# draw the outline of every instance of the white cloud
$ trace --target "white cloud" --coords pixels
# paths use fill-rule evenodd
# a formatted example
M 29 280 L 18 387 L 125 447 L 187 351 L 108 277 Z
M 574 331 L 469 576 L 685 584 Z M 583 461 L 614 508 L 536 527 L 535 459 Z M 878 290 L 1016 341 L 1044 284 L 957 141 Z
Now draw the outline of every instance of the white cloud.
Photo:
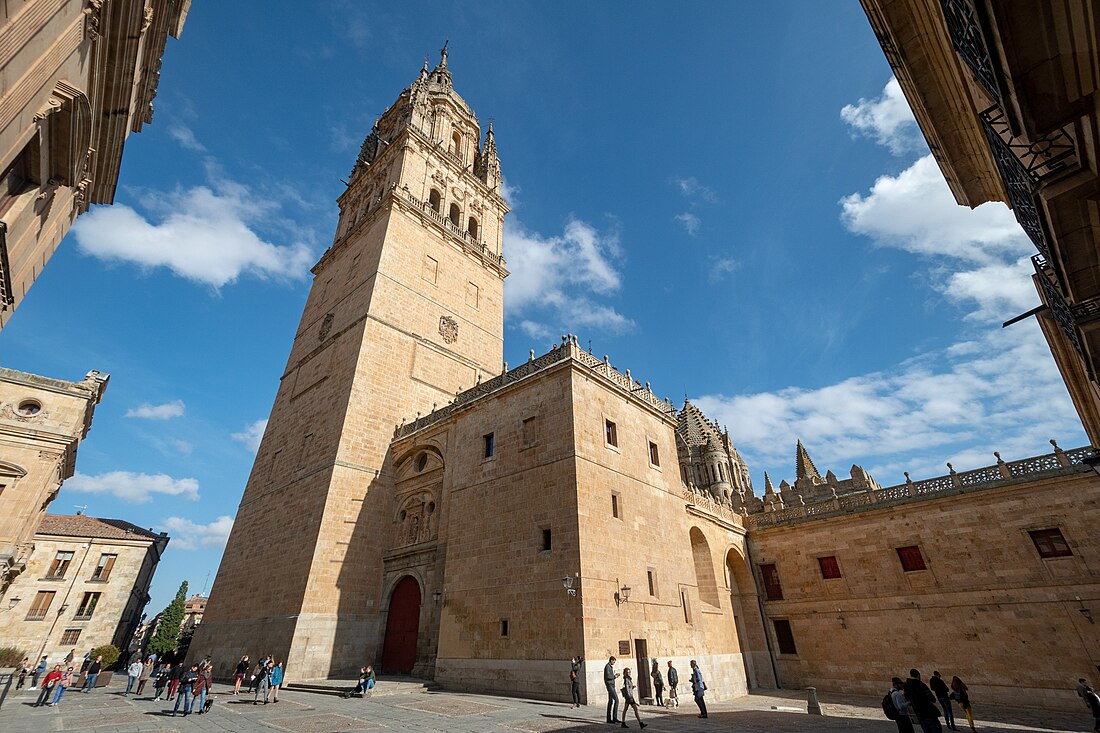
M 841 200 L 842 220 L 851 231 L 871 237 L 877 244 L 896 247 L 922 255 L 944 255 L 972 262 L 989 263 L 1007 256 L 1019 256 L 1029 248 L 1028 241 L 1008 208 L 1003 203 L 989 202 L 971 210 L 956 203 L 933 157 L 927 154 L 896 176 L 884 175 L 877 179 L 867 194 L 854 193 Z
M 701 224 L 700 218 L 692 212 L 685 212 L 675 216 L 674 219 L 682 225 L 687 233 L 693 236 L 696 235 Z
M 127 411 L 124 416 L 128 418 L 136 418 L 156 420 L 165 420 L 177 417 L 183 416 L 185 411 L 185 403 L 181 400 L 175 400 L 170 402 L 157 405 L 148 403 L 144 403 L 136 408 L 132 408 Z
M 596 296 L 610 296 L 621 288 L 621 275 L 618 269 L 620 250 L 617 235 L 600 231 L 580 220 L 570 218 L 560 236 L 545 237 L 526 230 L 515 220 L 505 223 L 504 248 L 511 275 L 505 282 L 505 311 L 510 317 L 522 319 L 519 325 L 529 335 L 541 335 L 558 327 L 567 328 L 587 327 L 621 333 L 633 329 L 633 322 L 608 305 L 598 302 Z
M 264 240 L 253 230 L 252 225 L 270 223 L 276 203 L 255 195 L 246 187 L 222 177 L 213 179 L 211 186 L 198 186 L 178 191 L 171 195 L 149 194 L 142 200 L 150 218 L 123 204 L 94 209 L 79 219 L 73 229 L 79 248 L 86 253 L 107 261 L 130 262 L 146 268 L 166 267 L 177 275 L 196 282 L 218 287 L 234 282 L 243 274 L 264 279 L 299 279 L 306 276 L 313 258 L 308 246 L 300 241 L 279 245 Z M 219 175 L 216 164 L 208 160 L 208 172 L 213 176 Z M 303 233 L 288 226 L 285 231 L 303 238 Z
M 191 129 L 185 126 L 179 125 L 172 125 L 167 130 L 168 135 L 178 142 L 184 148 L 192 151 L 201 153 L 206 152 L 206 148 L 196 137 Z
M 169 532 L 171 544 L 179 549 L 192 550 L 202 548 L 223 548 L 233 527 L 234 518 L 223 515 L 206 524 L 201 524 L 179 517 L 169 517 L 163 521 L 162 526 Z
M 890 77 L 880 97 L 870 100 L 862 98 L 854 105 L 848 104 L 840 111 L 841 118 L 861 134 L 872 138 L 898 156 L 926 148 L 912 112 L 895 77 Z
M 114 471 L 93 476 L 78 472 L 63 484 L 64 488 L 87 493 L 105 493 L 133 503 L 145 503 L 151 500 L 154 495 L 178 496 L 191 500 L 198 500 L 199 484 L 197 480 L 190 478 L 175 479 L 165 474 L 149 474 L 124 471 Z
M 772 477 L 793 479 L 794 444 L 798 438 L 806 444 L 822 473 L 829 467 L 842 477 L 853 462 L 866 466 L 880 481 L 897 482 L 902 470 L 910 470 L 915 478 L 943 473 L 944 460 L 952 460 L 958 470 L 993 463 L 992 451 L 1020 458 L 1048 451 L 1046 439 L 1057 438 L 1069 449 L 1068 443 L 1085 441 L 1074 409 L 1036 323 L 1023 323 L 1011 329 L 986 332 L 981 338 L 920 356 L 893 369 L 856 376 L 817 389 L 790 387 L 770 392 L 736 396 L 706 395 L 695 401 L 710 416 L 728 424 L 731 437 L 757 472 L 772 466 Z
M 741 264 L 738 260 L 732 257 L 719 257 L 711 259 L 708 272 L 708 280 L 713 283 L 719 282 L 740 268 Z
M 697 198 L 709 203 L 716 203 L 718 200 L 718 196 L 712 189 L 698 181 L 693 175 L 689 177 L 679 178 L 673 179 L 673 183 L 685 197 L 692 198 Z
M 1029 310 L 1040 303 L 1032 279 L 1034 270 L 1029 256 L 1024 256 L 1012 264 L 997 263 L 951 274 L 942 288 L 945 295 L 954 302 L 967 306 L 977 306 L 966 318 L 992 322 Z
M 249 425 L 242 431 L 231 434 L 232 439 L 236 440 L 245 444 L 252 452 L 257 452 L 268 423 L 268 418 L 255 421 Z

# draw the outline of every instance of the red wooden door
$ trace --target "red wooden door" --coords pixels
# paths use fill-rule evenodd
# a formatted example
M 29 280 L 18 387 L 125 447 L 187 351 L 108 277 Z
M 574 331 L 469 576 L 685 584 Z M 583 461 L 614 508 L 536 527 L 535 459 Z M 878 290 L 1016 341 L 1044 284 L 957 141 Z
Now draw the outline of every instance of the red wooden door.
M 381 668 L 386 672 L 411 673 L 415 662 L 421 598 L 420 588 L 416 580 L 410 576 L 406 576 L 395 587 L 391 596 L 383 647 Z

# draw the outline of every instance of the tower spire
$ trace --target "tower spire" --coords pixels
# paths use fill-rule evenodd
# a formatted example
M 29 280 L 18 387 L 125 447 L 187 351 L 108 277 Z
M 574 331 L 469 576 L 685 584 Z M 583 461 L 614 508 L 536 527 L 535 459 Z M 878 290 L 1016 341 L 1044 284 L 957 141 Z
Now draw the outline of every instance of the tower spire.
M 772 482 L 766 470 L 764 474 L 765 494 L 770 495 L 776 493 Z
M 820 479 L 821 477 L 808 453 L 800 440 L 798 440 L 796 450 L 796 480 L 807 478 L 815 478 Z
M 446 68 L 447 66 L 448 47 L 449 43 L 449 39 L 447 39 L 443 46 L 440 50 L 441 60 L 440 64 L 440 68 Z

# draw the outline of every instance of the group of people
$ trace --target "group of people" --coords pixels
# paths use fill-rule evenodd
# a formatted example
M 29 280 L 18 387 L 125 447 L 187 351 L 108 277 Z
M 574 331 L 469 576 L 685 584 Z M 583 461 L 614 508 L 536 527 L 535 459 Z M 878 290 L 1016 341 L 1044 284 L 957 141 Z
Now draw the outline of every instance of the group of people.
M 616 657 L 610 656 L 604 668 L 603 677 L 608 694 L 606 723 L 620 723 L 620 727 L 627 728 L 626 715 L 632 709 L 641 729 L 648 725 L 641 720 L 637 699 L 636 686 L 630 667 L 623 667 L 621 691 L 624 705 L 622 717 L 619 716 L 619 696 L 616 688 L 620 673 L 615 671 Z M 654 659 L 650 673 L 653 682 L 655 702 L 660 706 L 678 707 L 678 696 L 679 674 L 672 660 L 667 661 L 667 674 L 662 674 L 659 660 Z M 705 699 L 706 686 L 701 669 L 695 660 L 690 660 L 691 673 L 689 681 L 694 699 L 699 709 L 699 718 L 707 718 L 708 714 Z M 573 708 L 581 706 L 579 673 L 584 659 L 578 656 L 572 659 L 570 674 Z M 664 697 L 664 692 L 666 675 L 669 691 L 668 703 Z
M 278 693 L 283 681 L 284 673 L 283 662 L 278 662 L 270 655 L 265 656 L 253 665 L 248 655 L 244 655 L 236 666 L 234 674 L 234 687 L 232 695 L 239 695 L 245 676 L 249 678 L 246 694 L 254 694 L 253 705 L 259 704 L 259 697 L 262 691 L 263 697 L 263 704 L 268 704 L 269 700 L 273 703 L 278 703 Z
M 953 676 L 949 686 L 937 670 L 927 684 L 923 682 L 919 670 L 911 669 L 908 678 L 904 681 L 898 677 L 892 678 L 892 687 L 882 701 L 883 710 L 887 717 L 895 721 L 900 733 L 915 733 L 914 721 L 920 726 L 922 733 L 941 733 L 943 728 L 939 720 L 941 715 L 950 730 L 957 731 L 952 705 L 952 701 L 956 702 L 964 713 L 972 732 L 975 731 L 967 685 L 957 676 Z
M 1077 695 L 1082 698 L 1087 708 L 1088 707 L 1093 718 L 1094 724 L 1093 730 L 1100 733 L 1100 698 L 1094 689 L 1085 678 L 1079 678 L 1077 688 Z
M 47 656 L 42 656 L 37 665 L 32 666 L 28 657 L 22 660 L 18 675 L 16 690 L 24 688 L 27 676 L 31 677 L 30 690 L 40 689 L 40 693 L 34 707 L 53 706 L 59 703 L 66 689 L 71 688 L 80 681 L 80 674 L 85 675 L 80 691 L 86 693 L 94 687 L 102 667 L 102 657 L 97 656 L 94 660 L 90 660 L 90 654 L 86 655 L 79 673 L 71 663 L 74 657 L 74 652 L 70 652 L 63 664 L 57 664 L 50 670 Z M 42 677 L 41 689 L 39 686 L 39 677 Z

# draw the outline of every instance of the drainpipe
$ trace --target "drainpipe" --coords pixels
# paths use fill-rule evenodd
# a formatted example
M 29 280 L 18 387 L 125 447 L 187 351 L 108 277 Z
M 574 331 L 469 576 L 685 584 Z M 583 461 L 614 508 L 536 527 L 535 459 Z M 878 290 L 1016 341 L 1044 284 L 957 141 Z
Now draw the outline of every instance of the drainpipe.
M 777 689 L 782 689 L 776 659 L 767 625 L 767 617 L 759 587 L 758 586 L 756 596 L 759 610 L 762 622 L 764 636 Z M 746 532 L 745 541 L 746 561 L 748 562 L 750 571 L 755 583 L 756 575 L 754 570 L 755 564 L 752 559 L 751 542 Z

